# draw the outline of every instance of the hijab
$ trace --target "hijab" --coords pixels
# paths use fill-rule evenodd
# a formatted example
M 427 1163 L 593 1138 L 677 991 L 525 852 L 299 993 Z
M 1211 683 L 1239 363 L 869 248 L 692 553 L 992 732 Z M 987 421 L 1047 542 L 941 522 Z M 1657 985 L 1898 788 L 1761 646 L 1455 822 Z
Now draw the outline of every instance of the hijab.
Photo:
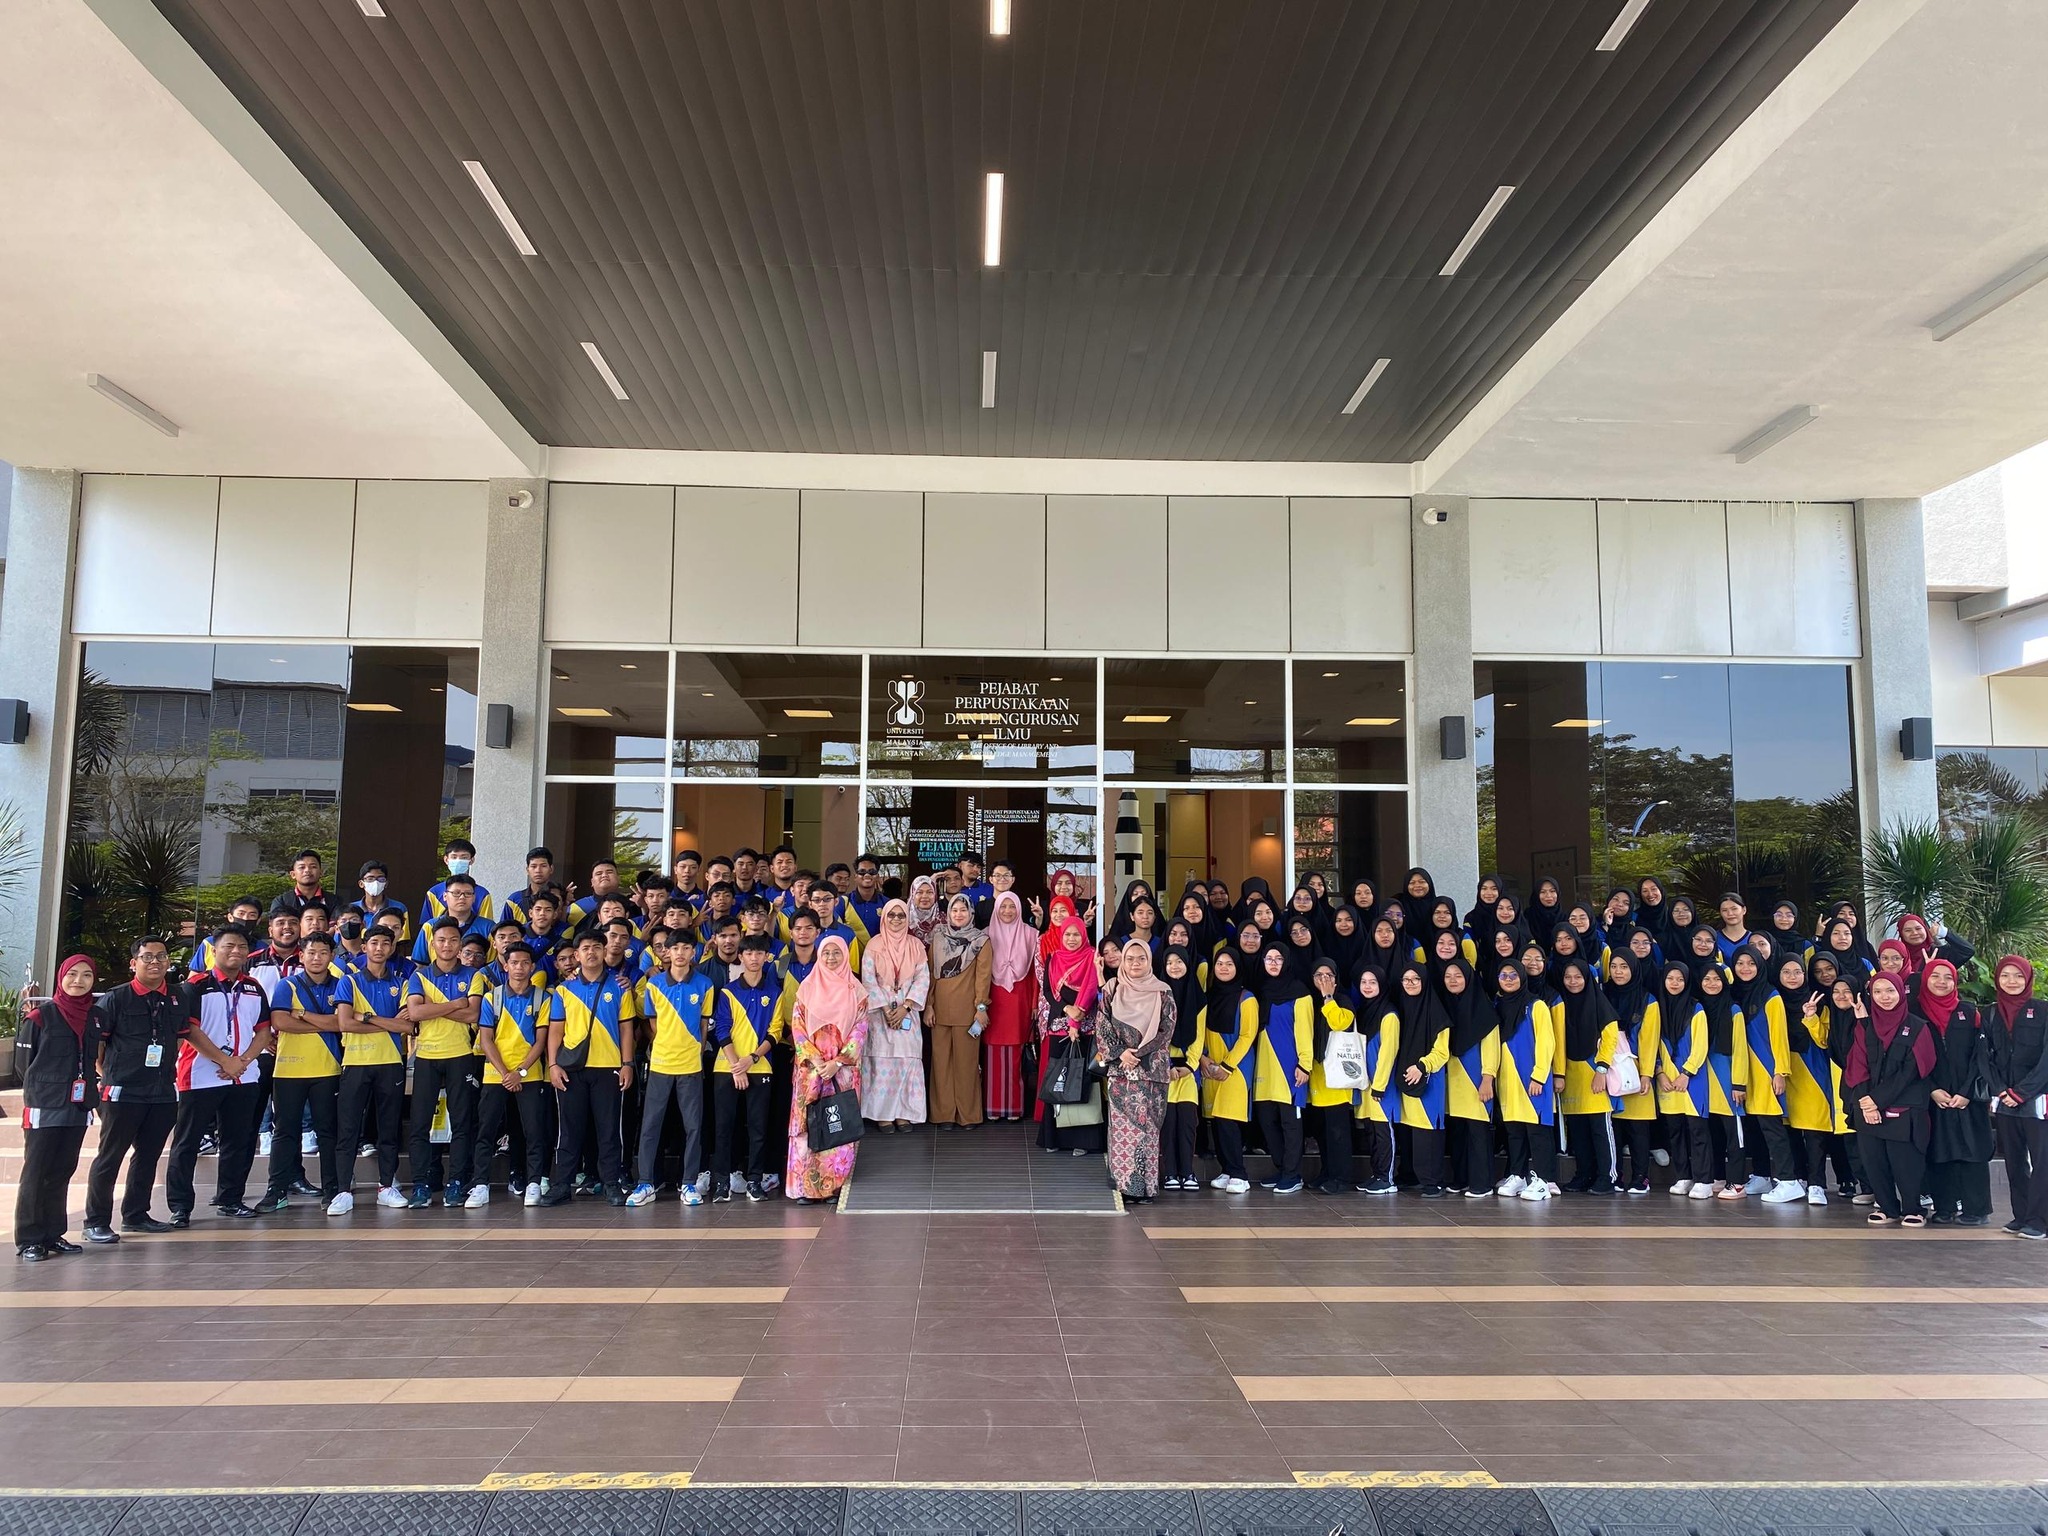
M 2001 958 L 1993 968 L 1994 985 L 1999 971 L 2011 965 L 2021 971 L 2025 984 L 2023 991 L 2017 996 L 2008 995 L 2001 989 L 1996 990 L 1996 1004 L 2001 1020 L 2010 1028 L 2018 1014 L 2032 999 L 2034 983 L 2034 968 L 2029 960 L 2019 955 L 2008 955 Z
M 1125 886 L 1108 930 L 1108 936 L 1120 938 L 1128 934 L 1134 926 L 1131 915 L 1136 904 L 1141 901 L 1156 903 L 1149 882 L 1134 878 Z
M 1369 940 L 1366 928 L 1367 918 L 1356 908 L 1346 903 L 1339 906 L 1332 918 L 1330 931 L 1325 940 L 1325 952 L 1335 965 L 1341 993 L 1348 988 L 1346 978 L 1355 977 L 1364 964 Z M 1352 924 L 1352 933 L 1347 935 L 1338 931 L 1335 918 L 1347 914 Z
M 1436 990 L 1450 1023 L 1450 1049 L 1453 1055 L 1462 1057 L 1482 1043 L 1488 1033 L 1497 1028 L 1497 1020 L 1482 991 L 1473 969 L 1460 957 L 1446 965 L 1436 985 Z M 1453 992 L 1443 981 L 1453 970 L 1462 976 L 1465 985 L 1461 992 Z
M 1546 876 L 1537 882 L 1532 898 L 1523 908 L 1524 920 L 1532 933 L 1541 934 L 1553 933 L 1557 927 L 1565 925 L 1565 914 L 1557 881 L 1551 877 Z
M 927 943 L 938 930 L 946 924 L 949 903 L 941 898 L 935 880 L 929 875 L 921 875 L 912 880 L 908 895 L 910 899 L 906 904 L 910 919 L 909 934 L 921 944 Z M 915 903 L 915 896 L 920 886 L 931 888 L 933 895 L 933 904 L 929 910 L 921 910 Z
M 1403 881 L 1399 901 L 1403 912 L 1404 928 L 1408 936 L 1418 943 L 1426 943 L 1431 926 L 1430 913 L 1438 899 L 1432 877 L 1425 868 L 1418 866 L 1410 869 Z M 1413 894 L 1407 887 L 1419 877 L 1428 888 L 1420 895 Z
M 992 984 L 1001 988 L 1012 988 L 1032 973 L 1034 954 L 1033 932 L 1024 921 L 1021 901 L 1014 891 L 1003 891 L 996 896 L 987 933 L 992 947 Z M 1014 921 L 1006 921 L 1003 916 L 1006 905 L 1016 913 Z
M 1087 935 L 1078 922 L 1070 919 L 1058 929 L 1059 941 L 1047 963 L 1048 992 L 1056 993 L 1064 986 L 1075 993 L 1074 1005 L 1084 1010 L 1092 1006 L 1099 989 L 1096 953 L 1087 941 Z M 1066 948 L 1065 939 L 1069 932 L 1080 934 L 1081 943 L 1072 949 Z
M 1423 983 L 1419 996 L 1411 996 L 1402 984 L 1402 972 L 1392 979 L 1391 996 L 1399 1027 L 1392 1081 L 1401 1092 L 1408 1092 L 1407 1086 L 1402 1080 L 1407 1068 L 1420 1065 L 1433 1046 L 1438 1035 L 1448 1030 L 1451 1022 L 1434 988 L 1430 986 L 1426 975 L 1416 970 Z
M 806 1034 L 816 1052 L 829 1059 L 837 1056 L 851 1038 L 868 1006 L 866 990 L 852 972 L 848 942 L 839 934 L 827 934 L 817 945 L 818 961 L 798 985 L 795 1004 L 803 1011 Z M 835 972 L 824 963 L 827 953 L 836 947 L 848 963 Z
M 1120 965 L 1108 1000 L 1111 1018 L 1138 1033 L 1138 1049 L 1142 1050 L 1151 1043 L 1160 1028 L 1163 1001 L 1172 995 L 1168 985 L 1152 973 L 1150 948 L 1142 940 L 1131 940 L 1120 952 Z M 1134 952 L 1142 956 L 1145 966 L 1141 977 L 1134 979 L 1122 969 Z
M 1288 973 L 1305 986 L 1311 982 L 1315 964 L 1321 953 L 1321 947 L 1314 925 L 1305 914 L 1290 911 L 1286 924 L 1285 953 Z
M 1245 922 L 1251 920 L 1252 907 L 1261 901 L 1269 905 L 1275 905 L 1268 882 L 1262 877 L 1250 876 L 1241 883 L 1238 900 L 1231 912 L 1233 926 L 1241 928 Z
M 1493 984 L 1494 1010 L 1504 1043 L 1519 1027 L 1534 998 L 1518 963 L 1510 960 L 1490 968 L 1496 973 Z M 1511 987 L 1501 985 L 1500 979 L 1511 971 L 1515 978 L 1515 984 Z
M 1379 970 L 1384 978 L 1393 976 L 1404 963 L 1412 948 L 1404 940 L 1399 926 L 1384 918 L 1373 918 L 1367 931 L 1360 969 L 1370 968 Z M 1393 934 L 1391 943 L 1382 945 L 1379 941 L 1378 930 L 1384 922 Z
M 1492 934 L 1498 923 L 1496 911 L 1498 901 L 1504 893 L 1498 875 L 1483 875 L 1475 892 L 1475 905 L 1463 918 L 1464 927 L 1482 953 L 1490 951 Z M 1487 884 L 1492 884 L 1497 894 L 1494 901 L 1488 902 L 1480 892 Z
M 1240 978 L 1243 967 L 1249 963 L 1232 947 L 1219 953 L 1213 965 L 1204 1003 L 1206 1027 L 1220 1034 L 1235 1033 L 1239 1027 L 1241 1004 L 1248 990 Z M 1232 973 L 1227 979 L 1220 974 L 1227 958 Z
M 1602 984 L 1602 990 L 1616 1017 L 1623 1026 L 1633 1045 L 1650 999 L 1648 984 L 1641 967 L 1632 956 L 1622 957 L 1630 969 L 1630 981 L 1620 984 L 1610 978 Z
M 1687 1026 L 1698 1000 L 1692 984 L 1693 980 L 1689 967 L 1676 960 L 1667 960 L 1659 967 L 1656 998 L 1660 1011 L 1660 1026 L 1667 1042 L 1678 1040 Z M 1684 978 L 1684 986 L 1676 994 L 1668 991 L 1668 980 L 1675 973 Z M 1684 1054 L 1679 1048 L 1671 1051 L 1674 1061 Z
M 1054 894 L 1047 903 L 1047 927 L 1037 943 L 1040 957 L 1048 960 L 1059 946 L 1063 928 L 1069 923 L 1077 921 L 1078 910 L 1072 898 Z
M 1591 1061 L 1598 1048 L 1600 1037 L 1606 1025 L 1616 1021 L 1616 1014 L 1607 997 L 1592 977 L 1590 968 L 1575 956 L 1561 963 L 1557 980 L 1565 1014 L 1565 1038 L 1567 1059 Z M 1575 970 L 1581 975 L 1583 986 L 1576 994 L 1563 986 L 1564 975 Z
M 1908 953 L 1908 972 L 1921 972 L 1937 953 L 1938 942 L 1935 935 L 1934 925 L 1916 913 L 1902 913 L 1894 925 L 1895 932 L 1901 935 L 1896 941 Z M 1907 942 L 1903 937 L 1903 924 L 1909 920 L 1919 923 L 1927 939 L 1917 946 Z
M 1313 887 L 1304 882 L 1296 886 L 1283 915 L 1288 922 L 1301 917 L 1309 922 L 1319 948 L 1325 947 L 1332 931 L 1331 926 L 1332 909 L 1324 898 L 1316 894 Z M 1297 902 L 1305 893 L 1309 898 L 1309 905 L 1304 909 Z
M 1729 962 L 1729 988 L 1746 1019 L 1755 1019 L 1761 1016 L 1767 1002 L 1776 989 L 1766 962 L 1751 946 L 1745 945 Z M 1745 981 L 1735 969 L 1735 964 L 1746 952 L 1755 964 L 1757 975 L 1755 979 Z
M 64 960 L 58 968 L 56 993 L 50 1000 L 65 1023 L 82 1041 L 86 1024 L 94 1004 L 95 999 L 90 991 L 80 996 L 73 996 L 62 990 L 62 983 L 74 968 L 82 966 L 89 972 L 97 973 L 93 961 L 85 954 L 74 954 Z
M 1835 961 L 1839 974 L 1854 980 L 1876 969 L 1876 958 L 1854 929 L 1846 923 L 1831 920 L 1822 939 L 1822 951 Z
M 1309 958 L 1298 970 L 1293 958 L 1294 950 L 1270 941 L 1256 958 L 1251 989 L 1265 1007 L 1285 1006 L 1311 993 L 1309 978 L 1312 977 L 1315 957 L 1312 949 L 1305 952 Z M 1267 957 L 1277 951 L 1283 958 L 1279 976 L 1271 975 L 1267 969 Z
M 1959 990 L 1952 990 L 1945 996 L 1939 996 L 1931 992 L 1926 985 L 1929 977 L 1938 967 L 1946 971 L 1952 983 L 1959 984 L 1959 977 L 1953 964 L 1945 959 L 1936 958 L 1928 962 L 1919 979 L 1917 994 L 1921 1012 L 1938 1031 L 1945 1032 L 1959 1005 L 1963 1000 Z
M 899 934 L 891 931 L 887 925 L 888 914 L 893 910 L 901 910 L 907 917 L 911 913 L 908 904 L 899 897 L 884 903 L 880 913 L 881 927 L 866 947 L 865 956 L 873 962 L 876 978 L 885 991 L 896 992 L 908 987 L 919 965 L 928 962 L 924 946 L 909 928 Z
M 1859 916 L 1853 903 L 1844 900 L 1834 903 L 1828 910 L 1825 927 L 1832 928 L 1837 922 L 1849 928 L 1853 940 L 1852 951 L 1870 971 L 1876 970 L 1876 955 L 1859 922 L 1853 921 L 1844 922 L 1845 914 L 1852 919 Z
M 1895 953 L 1902 959 L 1903 973 L 1890 973 L 1911 976 L 1916 970 L 1912 948 L 1901 940 L 1894 938 L 1884 939 L 1877 947 L 1878 964 L 1873 967 L 1872 976 L 1886 972 L 1881 962 L 1885 953 Z
M 1771 967 L 1772 985 L 1783 1005 L 1788 1029 L 1802 1021 L 1806 1002 L 1819 991 L 1808 974 L 1797 988 L 1787 988 L 1782 979 L 1784 967 L 1790 963 L 1803 963 L 1797 953 L 1779 955 Z
M 1707 1018 L 1709 1054 L 1731 1055 L 1733 1048 L 1733 1014 L 1736 1004 L 1725 977 L 1716 965 L 1710 973 L 1722 979 L 1722 985 L 1710 993 L 1703 984 L 1709 971 L 1697 971 L 1693 977 L 1694 995 Z
M 973 903 L 963 894 L 955 894 L 946 905 L 946 923 L 934 933 L 930 941 L 929 953 L 932 979 L 952 978 L 965 974 L 971 969 L 982 947 L 989 942 L 988 932 L 973 924 Z M 967 921 L 964 927 L 953 922 L 955 911 L 965 909 Z
M 1161 977 L 1173 1000 L 1175 1009 L 1175 1023 L 1172 1046 L 1183 1051 L 1193 1044 L 1196 1036 L 1199 1011 L 1204 1003 L 1204 994 L 1198 971 L 1198 963 L 1193 953 L 1185 947 L 1173 946 L 1164 951 L 1160 961 Z M 1167 964 L 1176 957 L 1183 961 L 1185 969 L 1182 977 L 1174 978 L 1166 970 Z
M 1661 947 L 1668 937 L 1670 925 L 1670 913 L 1661 882 L 1652 877 L 1644 877 L 1637 885 L 1634 922 L 1648 931 Z M 1645 892 L 1645 887 L 1653 888 L 1657 896 L 1653 902 Z
M 1889 1046 L 1906 1018 L 1908 1011 L 1906 985 L 1895 975 L 1885 973 L 1873 977 L 1865 995 L 1866 1007 L 1881 1045 Z M 1890 980 L 1895 990 L 1895 1002 L 1887 1007 L 1879 1002 L 1875 988 L 1879 980 Z M 1874 1060 L 1867 1064 L 1873 1075 L 1877 1064 Z

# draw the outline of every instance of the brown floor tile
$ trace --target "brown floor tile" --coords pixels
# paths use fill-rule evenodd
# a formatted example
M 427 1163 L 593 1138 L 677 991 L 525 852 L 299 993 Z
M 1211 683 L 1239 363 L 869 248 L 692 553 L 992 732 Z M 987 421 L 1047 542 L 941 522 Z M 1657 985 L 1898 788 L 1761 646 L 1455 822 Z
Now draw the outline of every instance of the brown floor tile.
M 1096 1474 L 1088 1448 L 1079 1436 L 1049 1436 L 1010 1429 L 907 1427 L 902 1431 L 895 1476 L 900 1480 L 1027 1482 L 1069 1482 L 1093 1480 Z
M 1028 1443 L 1039 1439 L 1043 1430 L 1081 1430 L 1083 1425 L 1080 1403 L 1071 1399 L 1037 1398 L 1002 1398 L 977 1403 L 955 1399 L 907 1400 L 902 1404 L 902 1422 L 905 1428 L 941 1428 L 980 1431 L 991 1430 Z
M 906 1422 L 907 1405 L 900 1393 L 887 1396 L 828 1396 L 807 1397 L 784 1396 L 735 1401 L 723 1407 L 721 1427 L 738 1430 L 757 1428 L 893 1428 Z
M 693 1483 L 701 1485 L 741 1485 L 778 1483 L 833 1484 L 893 1481 L 898 1458 L 894 1454 L 873 1456 L 836 1456 L 832 1455 L 764 1456 L 737 1453 L 706 1456 L 695 1469 Z

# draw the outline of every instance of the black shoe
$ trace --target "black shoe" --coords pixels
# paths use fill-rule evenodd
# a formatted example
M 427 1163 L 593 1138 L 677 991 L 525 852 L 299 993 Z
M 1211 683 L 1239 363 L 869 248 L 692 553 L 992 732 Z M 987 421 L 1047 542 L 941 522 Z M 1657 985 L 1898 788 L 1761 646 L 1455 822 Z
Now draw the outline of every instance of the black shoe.
M 187 1211 L 174 1211 L 168 1224 L 168 1230 L 182 1230 L 189 1229 L 191 1222 L 191 1213 Z
M 1442 1185 L 1431 1185 L 1418 1188 L 1416 1192 L 1419 1198 L 1430 1200 L 1438 1200 L 1446 1198 L 1447 1190 Z
M 221 1208 L 221 1214 L 227 1217 L 237 1219 L 257 1219 L 261 1213 L 256 1209 L 244 1203 L 239 1202 Z
M 312 1185 L 303 1177 L 290 1184 L 290 1193 L 306 1197 L 317 1197 L 322 1192 Z
M 289 1200 L 285 1195 L 266 1195 L 256 1202 L 253 1209 L 256 1214 L 275 1214 L 289 1209 Z
M 756 1179 L 747 1181 L 745 1188 L 746 1197 L 750 1203 L 759 1203 L 766 1198 L 766 1193 L 760 1180 Z
M 539 1204 L 544 1207 L 555 1207 L 568 1204 L 575 1198 L 572 1188 L 556 1186 L 551 1188 L 548 1193 L 542 1195 Z
M 2016 1218 L 2004 1224 L 2003 1230 L 2009 1233 L 2017 1234 L 2023 1229 L 2024 1222 Z
M 1983 1227 L 1989 1224 L 1990 1218 L 1988 1214 L 1977 1216 L 1957 1216 L 1956 1225 L 1968 1227 Z
M 120 1236 L 109 1227 L 89 1225 L 83 1229 L 83 1234 L 89 1243 L 100 1244 L 114 1244 L 120 1242 Z
M 710 1197 L 711 1203 L 729 1203 L 731 1199 L 731 1191 L 729 1181 L 715 1181 L 713 1190 Z
M 609 1205 L 613 1207 L 625 1207 L 627 1200 L 627 1190 L 621 1185 L 616 1185 L 607 1190 L 607 1200 Z
M 42 1244 L 31 1243 L 20 1247 L 17 1251 L 18 1259 L 23 1262 L 36 1263 L 44 1260 L 50 1255 Z
M 165 1233 L 176 1229 L 181 1223 L 159 1220 L 151 1214 L 134 1221 L 123 1220 L 123 1230 L 130 1233 Z
M 1932 1225 L 1947 1225 L 1952 1223 L 1956 1218 L 1947 1212 L 1936 1211 L 1929 1214 L 1928 1219 Z
M 62 1235 L 49 1241 L 45 1246 L 52 1255 L 67 1255 L 76 1254 L 83 1251 L 80 1245 L 72 1242 Z

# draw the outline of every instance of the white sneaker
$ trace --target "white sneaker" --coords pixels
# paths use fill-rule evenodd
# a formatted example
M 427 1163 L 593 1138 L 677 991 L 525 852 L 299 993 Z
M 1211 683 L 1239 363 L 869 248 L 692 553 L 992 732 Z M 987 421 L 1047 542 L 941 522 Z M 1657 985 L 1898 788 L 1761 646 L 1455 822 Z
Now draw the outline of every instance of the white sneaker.
M 522 1198 L 523 1207 L 538 1207 L 541 1197 L 540 1181 L 532 1181 L 525 1186 Z
M 326 1214 L 331 1217 L 349 1214 L 354 1209 L 354 1199 L 352 1193 L 344 1191 L 335 1196 L 326 1206 Z
M 1771 1190 L 1773 1186 L 1773 1181 L 1761 1175 L 1753 1174 L 1745 1181 L 1743 1188 L 1746 1195 L 1761 1195 Z
M 474 1209 L 486 1207 L 490 1203 L 491 1191 L 487 1183 L 479 1183 L 469 1190 L 463 1204 L 464 1209 Z
M 1227 1191 L 1231 1183 L 1230 1176 L 1225 1173 L 1220 1173 L 1210 1181 L 1210 1188 L 1222 1191 Z
M 1242 1194 L 1248 1192 L 1251 1186 L 1247 1180 L 1240 1178 L 1231 1178 L 1224 1187 L 1227 1193 L 1236 1194 Z
M 302 1156 L 317 1156 L 319 1151 L 318 1138 L 316 1132 L 303 1132 L 300 1140 Z
M 735 1196 L 743 1195 L 746 1190 L 747 1180 L 743 1174 L 736 1172 L 728 1176 L 728 1191 Z
M 630 1207 L 638 1208 L 653 1203 L 656 1198 L 656 1188 L 651 1184 L 643 1183 L 636 1186 L 627 1198 L 626 1204 Z
M 1762 1203 L 1771 1204 L 1781 1204 L 1797 1202 L 1803 1199 L 1806 1193 L 1806 1187 L 1802 1182 L 1791 1180 L 1778 1180 L 1772 1184 L 1769 1190 L 1762 1196 Z
M 1670 1167 L 1671 1159 L 1669 1151 L 1663 1148 L 1653 1148 L 1651 1152 L 1652 1162 L 1659 1167 Z
M 710 1190 L 710 1175 L 708 1171 L 699 1174 L 696 1183 L 696 1187 L 700 1194 L 708 1194 Z
M 1705 1181 L 1695 1181 L 1688 1192 L 1688 1198 L 1692 1200 L 1710 1200 L 1715 1198 L 1715 1190 L 1712 1184 Z
M 271 1155 L 273 1148 L 273 1132 L 264 1132 L 259 1137 L 258 1155 L 266 1157 Z
M 1519 1197 L 1529 1182 L 1519 1175 L 1510 1175 L 1499 1182 L 1495 1187 L 1495 1195 L 1505 1198 Z
M 410 1204 L 405 1194 L 395 1186 L 380 1188 L 375 1202 L 380 1207 L 404 1209 Z
M 761 1182 L 763 1189 L 772 1192 L 780 1189 L 781 1185 L 780 1175 L 771 1172 L 763 1175 Z
M 1670 1195 L 1677 1197 L 1684 1197 L 1688 1195 L 1693 1182 L 1685 1178 L 1673 1181 L 1669 1188 Z
M 1806 1202 L 1812 1206 L 1827 1206 L 1829 1202 L 1825 1187 L 1820 1184 L 1812 1184 L 1807 1187 L 1806 1194 Z
M 1542 1179 L 1530 1179 L 1516 1197 L 1524 1201 L 1540 1202 L 1549 1200 L 1551 1196 L 1548 1187 Z

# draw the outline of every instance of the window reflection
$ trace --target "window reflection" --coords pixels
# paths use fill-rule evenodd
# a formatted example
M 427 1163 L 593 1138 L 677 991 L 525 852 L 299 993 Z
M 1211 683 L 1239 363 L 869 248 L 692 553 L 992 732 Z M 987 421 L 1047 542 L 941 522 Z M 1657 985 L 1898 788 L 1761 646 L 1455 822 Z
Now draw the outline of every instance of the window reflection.
M 1301 783 L 1403 783 L 1406 779 L 1406 708 L 1403 665 L 1399 663 L 1334 660 L 1298 660 L 1293 663 L 1293 708 L 1296 782 Z
M 935 779 L 1030 778 L 1046 775 L 1095 776 L 1095 664 L 1092 659 L 874 656 L 870 664 L 868 747 L 870 777 Z
M 670 760 L 675 776 L 689 778 L 831 778 L 856 776 L 859 769 L 861 663 L 857 656 L 752 653 L 682 654 L 676 656 L 675 716 Z
M 1163 660 L 1109 660 L 1105 665 L 1105 777 L 1170 782 L 1202 781 L 1284 782 L 1284 663 L 1275 661 Z
M 2048 812 L 2043 796 L 2044 778 L 2043 754 L 2033 747 L 1940 747 L 1936 754 L 1940 812 L 1944 829 L 1958 833 L 1971 824 L 1999 815 L 2025 811 Z
M 614 774 L 630 777 L 660 777 L 664 764 L 668 689 L 668 656 L 660 651 L 552 651 L 548 714 L 548 765 L 551 772 L 563 774 Z

